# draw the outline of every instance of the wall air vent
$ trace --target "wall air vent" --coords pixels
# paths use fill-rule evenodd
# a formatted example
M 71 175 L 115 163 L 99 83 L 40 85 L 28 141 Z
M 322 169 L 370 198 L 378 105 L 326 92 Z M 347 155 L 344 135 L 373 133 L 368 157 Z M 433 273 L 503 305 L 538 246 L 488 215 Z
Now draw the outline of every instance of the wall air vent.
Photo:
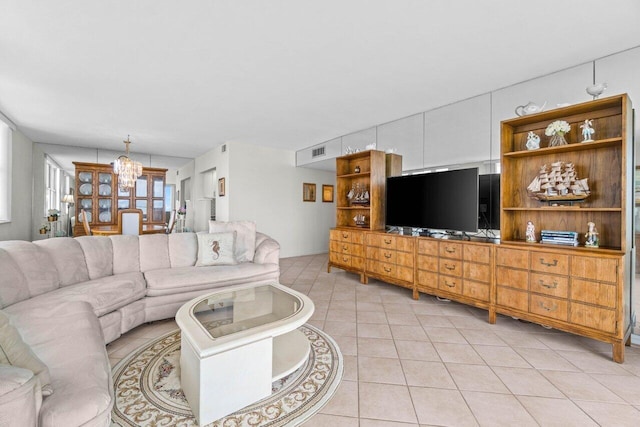
M 221 152 L 224 152 L 222 153 L 226 152 L 227 146 L 226 148 L 226 144 L 223 144 L 221 147 Z
M 320 156 L 324 156 L 325 154 L 325 146 L 323 146 L 316 148 L 312 149 L 312 158 L 314 158 Z

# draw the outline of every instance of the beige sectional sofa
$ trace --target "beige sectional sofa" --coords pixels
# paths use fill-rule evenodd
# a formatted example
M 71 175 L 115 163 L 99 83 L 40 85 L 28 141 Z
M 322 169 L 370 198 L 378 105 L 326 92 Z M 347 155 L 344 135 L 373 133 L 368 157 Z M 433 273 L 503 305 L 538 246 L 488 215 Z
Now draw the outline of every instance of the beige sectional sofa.
M 57 238 L 34 242 L 18 241 L 0 241 L 0 308 L 9 320 L 9 327 L 16 328 L 29 351 L 42 361 L 50 374 L 52 394 L 42 398 L 43 378 L 17 366 L 0 364 L 0 425 L 83 426 L 108 425 L 113 404 L 112 380 L 105 345 L 142 323 L 173 317 L 180 306 L 187 301 L 212 289 L 243 283 L 270 283 L 279 279 L 279 244 L 262 233 L 253 233 L 253 244 L 236 265 L 197 266 L 199 239 L 195 233 L 132 236 Z

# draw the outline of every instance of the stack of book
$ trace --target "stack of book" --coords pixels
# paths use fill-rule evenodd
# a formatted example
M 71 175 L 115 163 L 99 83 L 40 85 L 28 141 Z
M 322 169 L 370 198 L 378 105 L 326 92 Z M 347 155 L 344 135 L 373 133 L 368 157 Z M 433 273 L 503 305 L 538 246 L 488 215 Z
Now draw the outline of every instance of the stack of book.
M 557 244 L 559 245 L 578 246 L 578 233 L 573 231 L 541 230 L 541 243 Z

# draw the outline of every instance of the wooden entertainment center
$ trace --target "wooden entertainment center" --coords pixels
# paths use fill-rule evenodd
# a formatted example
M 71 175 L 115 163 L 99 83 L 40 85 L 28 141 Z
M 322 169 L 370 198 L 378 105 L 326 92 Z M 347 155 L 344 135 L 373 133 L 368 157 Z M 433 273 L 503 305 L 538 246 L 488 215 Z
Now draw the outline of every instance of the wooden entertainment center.
M 378 186 L 366 213 L 372 218 L 384 217 L 384 180 L 378 177 L 400 175 L 401 159 L 383 161 L 385 153 L 373 150 L 337 158 L 338 199 L 337 228 L 330 230 L 329 270 L 336 267 L 360 274 L 361 283 L 366 283 L 372 278 L 411 289 L 416 300 L 420 292 L 445 298 L 487 310 L 489 323 L 495 323 L 498 313 L 613 344 L 613 361 L 624 362 L 624 346 L 630 344 L 632 322 L 631 297 L 633 241 L 633 180 L 632 111 L 630 99 L 624 94 L 504 121 L 501 126 L 501 238 L 499 243 L 474 240 L 452 240 L 385 233 L 383 224 L 371 221 L 363 227 L 355 227 L 350 213 L 363 207 L 351 208 L 346 197 L 352 179 L 365 180 L 369 178 L 351 173 L 349 168 L 357 162 L 368 162 L 371 191 Z M 590 196 L 579 206 L 545 205 L 527 194 L 527 187 L 542 165 L 558 161 L 572 162 L 581 175 L 589 178 Z M 538 242 L 540 229 L 577 231 L 580 236 L 578 247 L 525 242 L 525 232 L 528 220 L 536 225 Z M 549 139 L 544 133 L 546 126 L 556 120 L 564 120 L 571 124 L 567 145 L 550 147 L 544 142 L 538 150 L 527 150 L 525 146 L 528 133 L 532 130 L 543 142 Z M 600 234 L 600 248 L 584 248 L 584 234 L 589 221 L 596 223 Z M 592 120 L 596 140 L 581 143 L 580 126 L 587 119 Z M 381 169 L 391 161 L 396 167 Z

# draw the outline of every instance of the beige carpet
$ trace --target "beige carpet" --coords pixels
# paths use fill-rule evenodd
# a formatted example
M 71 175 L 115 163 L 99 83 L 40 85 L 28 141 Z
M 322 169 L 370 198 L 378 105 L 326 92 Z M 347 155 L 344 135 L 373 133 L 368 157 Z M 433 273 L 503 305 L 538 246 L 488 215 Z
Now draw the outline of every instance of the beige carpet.
M 157 338 L 133 352 L 118 363 L 112 370 L 116 400 L 112 414 L 113 426 L 197 426 L 196 421 L 180 387 L 180 331 L 176 330 Z M 271 396 L 210 424 L 208 426 L 294 426 L 300 424 L 322 408 L 336 391 L 343 374 L 343 359 L 337 344 L 325 333 L 308 324 L 299 328 L 310 340 L 311 350 L 307 362 L 296 371 L 273 384 Z M 220 384 L 220 391 L 224 394 L 224 385 Z

